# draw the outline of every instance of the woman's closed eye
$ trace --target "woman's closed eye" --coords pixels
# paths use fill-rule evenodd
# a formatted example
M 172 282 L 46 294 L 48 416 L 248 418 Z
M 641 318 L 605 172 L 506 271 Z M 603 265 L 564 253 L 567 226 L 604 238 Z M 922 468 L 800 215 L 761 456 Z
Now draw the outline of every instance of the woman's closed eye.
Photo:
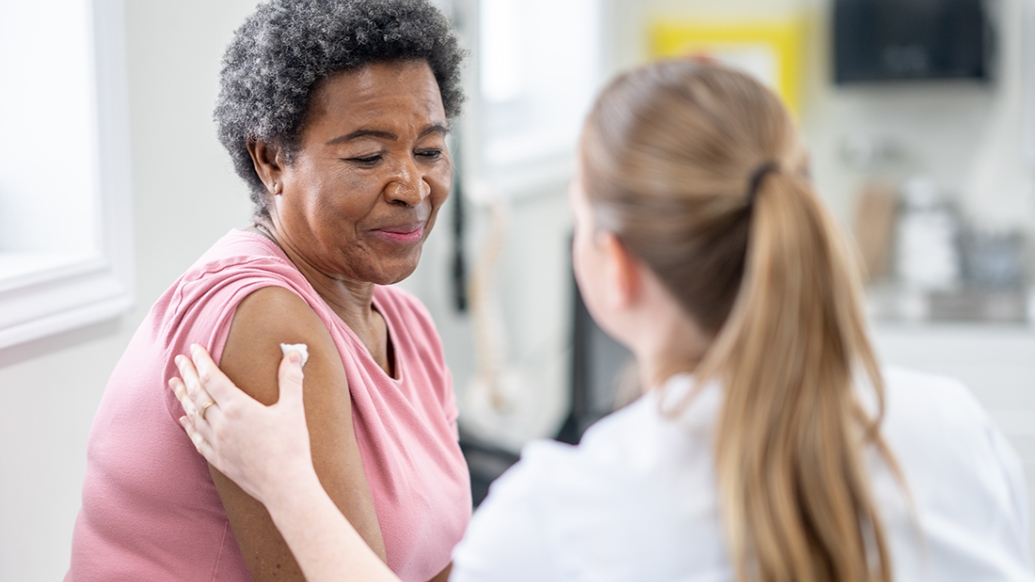
M 436 160 L 442 157 L 443 151 L 442 149 L 434 148 L 424 149 L 416 151 L 415 155 L 423 159 L 432 160 Z
M 367 156 L 362 156 L 347 158 L 346 161 L 353 162 L 365 166 L 373 166 L 380 162 L 382 158 L 382 154 L 375 154 Z

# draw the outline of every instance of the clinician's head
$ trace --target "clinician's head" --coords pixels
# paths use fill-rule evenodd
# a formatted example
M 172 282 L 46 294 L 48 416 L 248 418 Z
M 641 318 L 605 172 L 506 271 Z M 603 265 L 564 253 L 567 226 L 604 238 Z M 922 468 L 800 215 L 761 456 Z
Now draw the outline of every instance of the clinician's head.
M 622 75 L 603 91 L 586 121 L 581 146 L 581 184 L 571 193 L 576 216 L 575 259 L 577 275 L 588 307 L 604 328 L 626 343 L 651 342 L 651 327 L 636 329 L 634 314 L 650 312 L 648 307 L 629 299 L 638 292 L 622 270 L 641 273 L 639 280 L 663 290 L 654 294 L 699 331 L 703 346 L 699 353 L 683 352 L 698 379 L 719 379 L 725 399 L 715 436 L 716 468 L 730 553 L 743 581 L 754 571 L 758 580 L 889 580 L 890 567 L 879 518 L 868 490 L 860 436 L 880 442 L 876 429 L 881 412 L 871 419 L 860 406 L 852 387 L 853 372 L 864 371 L 882 404 L 883 386 L 861 311 L 859 278 L 838 228 L 815 194 L 809 178 L 807 154 L 792 120 L 775 94 L 745 74 L 713 64 L 682 60 L 657 63 Z M 658 329 L 671 325 L 655 317 Z M 866 556 L 875 541 L 877 554 Z M 639 357 L 645 350 L 629 345 Z M 681 354 L 676 345 L 666 355 Z
M 765 221 L 774 207 L 781 206 L 789 188 L 807 190 L 807 157 L 791 118 L 773 93 L 744 74 L 718 66 L 692 61 L 669 61 L 633 71 L 616 79 L 600 96 L 587 121 L 582 142 L 582 182 L 598 229 L 614 234 L 628 250 L 644 261 L 703 330 L 713 337 L 728 319 L 744 278 L 752 220 L 757 211 Z

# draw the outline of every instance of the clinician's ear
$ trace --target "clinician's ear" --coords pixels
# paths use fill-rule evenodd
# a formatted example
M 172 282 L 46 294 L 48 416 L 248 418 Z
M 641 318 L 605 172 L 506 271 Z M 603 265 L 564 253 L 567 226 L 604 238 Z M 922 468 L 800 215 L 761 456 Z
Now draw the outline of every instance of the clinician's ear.
M 248 139 L 247 148 L 251 157 L 255 171 L 266 187 L 267 192 L 272 195 L 277 195 L 283 192 L 282 173 L 285 165 L 281 149 L 273 144 L 257 140 Z
M 598 241 L 604 256 L 605 297 L 614 308 L 626 308 L 635 303 L 642 290 L 642 280 L 641 265 L 637 258 L 629 251 L 617 236 L 609 232 L 600 232 Z

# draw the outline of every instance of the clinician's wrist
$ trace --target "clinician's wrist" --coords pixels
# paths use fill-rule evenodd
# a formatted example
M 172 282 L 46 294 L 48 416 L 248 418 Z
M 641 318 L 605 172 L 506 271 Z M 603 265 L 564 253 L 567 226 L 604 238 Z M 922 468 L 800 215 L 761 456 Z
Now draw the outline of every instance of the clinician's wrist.
M 318 477 L 310 465 L 307 469 L 303 468 L 294 471 L 290 471 L 281 476 L 263 492 L 263 498 L 259 500 L 266 506 L 272 517 L 276 520 L 276 514 L 287 516 L 300 511 L 307 511 L 314 503 L 314 499 L 325 494 Z

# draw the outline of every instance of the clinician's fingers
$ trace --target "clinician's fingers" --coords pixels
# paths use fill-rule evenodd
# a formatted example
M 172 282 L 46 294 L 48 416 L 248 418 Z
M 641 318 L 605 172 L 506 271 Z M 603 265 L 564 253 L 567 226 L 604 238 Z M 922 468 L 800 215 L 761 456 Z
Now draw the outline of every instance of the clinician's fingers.
M 198 391 L 201 386 L 201 380 L 198 379 L 198 371 L 195 367 L 193 362 L 184 355 L 179 355 L 173 358 L 176 363 L 176 367 L 180 372 L 180 376 L 187 389 L 187 395 L 192 399 L 198 399 Z
M 186 429 L 197 431 L 207 442 L 214 442 L 215 425 L 219 425 L 222 419 L 218 417 L 222 414 L 222 410 L 214 404 L 208 408 L 204 417 L 199 417 L 198 410 L 191 398 L 186 395 L 186 390 L 181 379 L 173 378 L 168 382 L 177 395 L 185 415 L 179 418 L 180 424 Z M 188 435 L 192 434 L 188 430 Z
M 174 360 L 182 377 L 181 381 L 185 387 L 186 398 L 180 398 L 182 407 L 195 424 L 203 422 L 202 416 L 207 414 L 208 409 L 214 405 L 214 401 L 204 389 L 192 362 L 184 356 L 178 355 Z
M 192 362 L 184 356 L 176 356 L 175 361 L 182 374 L 186 389 L 194 408 L 194 425 L 204 425 L 209 419 L 209 414 L 217 414 L 219 407 L 215 400 L 205 388 L 198 372 Z
M 285 354 L 281 361 L 278 373 L 280 394 L 278 404 L 285 404 L 290 406 L 302 404 L 303 386 L 302 353 L 292 350 Z
M 169 385 L 173 390 L 177 397 L 184 412 L 188 417 L 193 418 L 196 413 L 196 407 L 183 381 L 179 378 L 174 377 L 169 380 Z
M 169 385 L 177 396 L 181 406 L 193 427 L 201 431 L 206 438 L 212 437 L 212 422 L 219 423 L 218 415 L 222 414 L 222 410 L 216 405 L 214 400 L 210 399 L 204 389 L 196 386 L 193 397 L 188 394 L 189 391 L 182 379 L 175 377 L 169 380 Z M 193 381 L 197 383 L 196 376 Z
M 170 379 L 168 383 L 169 387 L 173 390 L 175 395 L 180 402 L 182 407 L 182 399 L 186 397 L 186 389 L 180 378 L 175 377 Z
M 207 439 L 191 424 L 187 418 L 181 416 L 180 423 L 185 429 L 196 449 L 210 463 L 217 466 L 217 455 Z
M 205 381 L 200 370 L 196 369 L 194 361 L 184 355 L 178 355 L 174 360 L 182 378 L 187 388 L 187 393 L 194 402 L 196 406 L 201 406 L 205 403 L 211 401 L 216 401 L 212 397 L 210 392 L 205 388 Z

